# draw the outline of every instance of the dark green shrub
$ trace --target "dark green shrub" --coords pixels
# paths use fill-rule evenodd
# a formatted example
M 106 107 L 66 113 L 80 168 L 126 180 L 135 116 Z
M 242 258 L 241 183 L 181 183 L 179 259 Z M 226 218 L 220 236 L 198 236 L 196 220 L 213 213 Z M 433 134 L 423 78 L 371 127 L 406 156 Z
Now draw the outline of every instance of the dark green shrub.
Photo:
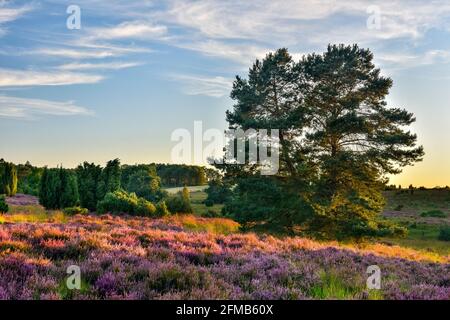
M 42 175 L 39 193 L 39 202 L 47 209 L 58 209 L 76 206 L 79 200 L 77 181 L 75 176 L 71 171 L 61 168 L 49 169 L 45 168 Z
M 432 217 L 441 218 L 445 218 L 449 215 L 448 214 L 440 210 L 431 210 L 423 212 L 421 214 L 422 217 Z
M 173 213 L 182 213 L 183 211 L 183 202 L 180 196 L 179 195 L 175 195 L 169 197 L 165 200 L 168 210 Z
M 116 191 L 107 193 L 103 200 L 99 201 L 97 208 L 98 213 L 107 213 L 120 214 L 124 213 L 128 214 L 133 215 L 138 205 L 138 197 L 133 193 L 128 193 L 122 190 L 118 190 Z
M 42 176 L 43 168 L 36 167 L 32 166 L 28 161 L 24 164 L 17 165 L 18 178 L 17 193 L 27 194 L 35 196 L 39 196 L 39 188 L 41 176 Z
M 448 226 L 446 226 L 441 228 L 438 237 L 438 239 L 442 241 L 450 241 L 450 227 Z
M 123 190 L 119 190 L 107 194 L 103 200 L 98 203 L 97 211 L 100 213 L 126 214 L 151 217 L 157 215 L 157 207 L 150 202 L 143 198 L 139 198 L 135 193 L 128 193 Z
M 170 215 L 169 209 L 168 209 L 165 201 L 160 201 L 156 206 L 156 216 L 161 217 L 165 216 Z
M 414 223 L 410 223 L 409 228 L 413 229 L 417 229 L 418 226 L 416 222 L 412 222 Z
M 402 211 L 402 210 L 404 206 L 405 205 L 400 204 L 398 205 L 393 209 L 396 211 Z
M 214 205 L 214 201 L 210 200 L 211 199 L 206 199 L 204 202 L 204 203 L 206 207 L 212 207 Z
M 206 191 L 207 195 L 207 200 L 209 200 L 213 202 L 214 203 L 222 204 L 226 202 L 231 196 L 232 194 L 231 187 L 219 179 L 214 179 L 209 182 L 208 187 L 205 191 Z
M 16 194 L 17 190 L 17 183 L 18 183 L 16 166 L 14 164 L 6 162 L 2 159 L 0 159 L 0 194 L 4 194 L 7 196 L 12 196 Z
M 107 162 L 106 167 L 102 171 L 100 176 L 100 180 L 97 186 L 96 194 L 98 199 L 103 199 L 107 193 L 114 192 L 120 189 L 121 185 L 121 168 L 119 159 L 115 159 Z
M 139 198 L 138 201 L 137 206 L 135 209 L 135 211 L 136 215 L 143 216 L 151 217 L 156 215 L 157 208 L 152 203 L 143 198 Z
M 63 212 L 68 215 L 78 215 L 76 214 L 87 215 L 89 212 L 90 211 L 86 208 L 84 208 L 77 206 L 73 207 L 69 207 L 64 209 Z
M 202 215 L 203 217 L 212 218 L 220 217 L 220 214 L 216 211 L 212 209 L 208 209 L 206 213 Z
M 98 187 L 102 171 L 101 167 L 92 163 L 83 162 L 83 164 L 78 166 L 75 171 L 76 171 L 80 201 L 81 206 L 87 208 L 92 211 L 95 211 L 98 201 L 101 200 L 97 192 Z
M 0 195 L 0 213 L 7 213 L 9 211 L 9 207 L 7 203 L 6 202 L 5 197 L 4 195 Z
M 121 182 L 123 187 L 127 191 L 136 193 L 138 197 L 142 197 L 150 201 L 155 202 L 161 200 L 167 196 L 165 191 L 161 189 L 161 180 L 156 173 L 156 169 L 154 165 L 140 165 L 130 166 L 128 165 L 123 167 L 122 171 L 122 175 Z
M 173 213 L 193 213 L 193 211 L 190 200 L 189 190 L 188 190 L 185 186 L 182 191 L 177 193 L 176 195 L 172 196 L 167 199 L 167 206 L 169 211 Z

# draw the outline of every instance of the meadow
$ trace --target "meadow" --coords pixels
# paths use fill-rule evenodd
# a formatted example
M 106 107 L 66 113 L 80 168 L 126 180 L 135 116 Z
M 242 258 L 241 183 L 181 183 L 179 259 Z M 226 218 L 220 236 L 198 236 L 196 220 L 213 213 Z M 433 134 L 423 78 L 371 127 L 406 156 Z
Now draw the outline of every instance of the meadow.
M 408 235 L 404 238 L 386 238 L 382 240 L 386 243 L 394 244 L 430 252 L 436 252 L 445 255 L 450 255 L 450 245 L 448 241 L 442 241 L 438 239 L 441 227 L 450 226 L 450 189 L 429 189 L 425 190 L 415 189 L 412 194 L 409 190 L 397 190 L 385 192 L 386 204 L 383 214 L 384 218 L 398 223 L 408 229 Z
M 335 242 L 321 242 L 299 237 L 275 237 L 267 234 L 241 233 L 237 222 L 224 218 L 205 218 L 198 215 L 174 215 L 157 219 L 141 217 L 102 215 L 82 215 L 68 216 L 60 211 L 47 211 L 37 204 L 11 205 L 11 211 L 0 218 L 0 299 L 450 299 L 450 257 L 438 251 L 417 250 L 383 243 L 343 244 Z M 368 265 L 378 265 L 382 273 L 382 290 L 366 290 L 367 269 Z M 81 268 L 81 290 L 69 290 L 66 285 L 67 269 L 72 264 Z M 192 199 L 203 196 L 196 191 Z

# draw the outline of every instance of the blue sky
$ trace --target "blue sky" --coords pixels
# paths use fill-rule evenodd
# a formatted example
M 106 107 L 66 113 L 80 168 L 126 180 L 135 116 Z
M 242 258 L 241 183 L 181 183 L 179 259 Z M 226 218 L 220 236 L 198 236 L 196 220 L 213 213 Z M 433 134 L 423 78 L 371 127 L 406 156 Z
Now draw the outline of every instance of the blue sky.
M 391 180 L 396 183 L 434 186 L 450 184 L 450 40 L 450 1 L 364 1 L 360 0 L 270 1 L 121 1 L 117 0 L 29 1 L 0 0 L 0 157 L 16 162 L 30 161 L 34 164 L 72 167 L 85 160 L 101 163 L 118 156 L 124 163 L 170 162 L 170 150 L 174 144 L 170 139 L 171 132 L 179 127 L 193 131 L 194 120 L 202 120 L 204 128 L 226 128 L 224 111 L 232 107 L 232 100 L 228 97 L 234 75 L 243 75 L 254 60 L 280 47 L 287 47 L 296 60 L 304 53 L 324 51 L 328 43 L 356 43 L 373 51 L 377 65 L 394 80 L 394 86 L 388 99 L 389 105 L 406 108 L 416 114 L 417 122 L 412 129 L 416 133 L 427 154 L 423 162 L 405 170 L 403 174 Z M 66 25 L 68 5 L 78 5 L 81 10 L 81 29 L 69 30 Z M 370 21 L 380 21 L 379 25 L 371 26 Z

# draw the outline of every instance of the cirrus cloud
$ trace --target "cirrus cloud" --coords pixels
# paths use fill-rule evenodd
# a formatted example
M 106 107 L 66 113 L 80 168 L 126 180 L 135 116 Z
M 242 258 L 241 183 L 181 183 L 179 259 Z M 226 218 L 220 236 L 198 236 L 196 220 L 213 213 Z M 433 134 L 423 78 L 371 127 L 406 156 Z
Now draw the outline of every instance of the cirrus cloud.
M 100 75 L 89 74 L 69 72 L 53 71 L 40 71 L 28 70 L 6 69 L 0 68 L 0 87 L 36 86 L 54 86 L 63 85 L 86 84 L 96 83 L 104 79 L 104 77 Z
M 93 112 L 84 107 L 78 106 L 72 101 L 65 101 L 65 102 L 36 99 L 25 98 L 0 95 L 0 118 L 26 119 L 27 120 L 34 119 L 40 115 L 66 116 L 87 115 L 92 115 Z

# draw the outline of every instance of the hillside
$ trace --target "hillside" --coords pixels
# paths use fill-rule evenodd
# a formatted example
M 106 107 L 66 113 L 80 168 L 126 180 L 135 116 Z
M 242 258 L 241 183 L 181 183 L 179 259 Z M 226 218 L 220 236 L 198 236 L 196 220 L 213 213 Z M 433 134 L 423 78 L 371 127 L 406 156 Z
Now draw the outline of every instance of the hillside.
M 448 241 L 440 241 L 439 238 L 440 229 L 446 226 L 450 226 L 450 189 L 431 189 L 423 190 L 415 189 L 412 194 L 409 190 L 404 190 L 385 191 L 386 205 L 383 214 L 384 218 L 395 222 L 403 226 L 408 229 L 408 233 L 407 237 L 398 239 L 390 238 L 384 239 L 386 243 L 394 244 L 432 252 L 437 252 L 446 255 L 450 254 L 450 246 Z

